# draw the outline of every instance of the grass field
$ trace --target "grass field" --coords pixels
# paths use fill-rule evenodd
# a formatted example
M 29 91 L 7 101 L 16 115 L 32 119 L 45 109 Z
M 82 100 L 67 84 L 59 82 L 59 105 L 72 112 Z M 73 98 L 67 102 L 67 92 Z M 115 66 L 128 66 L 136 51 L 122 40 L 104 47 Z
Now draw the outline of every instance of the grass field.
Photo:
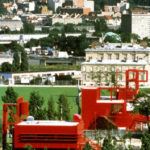
M 45 103 L 46 105 L 46 103 L 48 99 L 48 98 L 52 96 L 54 100 L 58 101 L 59 95 L 64 94 L 68 99 L 70 104 L 71 110 L 71 114 L 76 113 L 76 106 L 75 101 L 76 97 L 78 94 L 78 89 L 74 87 L 14 87 L 14 89 L 18 94 L 18 96 L 23 96 L 25 100 L 29 100 L 30 94 L 33 91 L 38 91 L 41 96 L 44 97 Z M 1 106 L 2 106 L 2 102 L 1 97 L 4 95 L 7 88 L 8 87 L 1 87 L 0 90 L 0 102 Z M 0 109 L 1 113 L 0 111 L 0 115 L 1 117 L 2 107 Z

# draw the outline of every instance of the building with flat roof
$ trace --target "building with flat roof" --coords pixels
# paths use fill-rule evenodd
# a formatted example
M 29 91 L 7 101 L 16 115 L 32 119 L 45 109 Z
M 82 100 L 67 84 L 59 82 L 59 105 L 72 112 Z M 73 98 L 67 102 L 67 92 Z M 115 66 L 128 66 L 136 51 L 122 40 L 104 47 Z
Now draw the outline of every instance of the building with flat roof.
M 140 37 L 142 39 L 146 37 L 150 38 L 150 13 L 146 11 L 142 10 L 135 10 L 131 12 L 129 12 L 127 13 L 122 15 L 122 17 L 121 30 L 126 33 L 138 34 Z
M 11 30 L 12 31 L 20 31 L 23 27 L 23 22 L 20 20 L 8 20 L 4 19 L 6 20 L 0 20 L 0 30 L 5 29 L 3 28 L 7 28 Z
M 147 14 L 143 13 L 133 13 L 132 16 L 132 28 L 131 26 L 132 33 L 138 34 L 141 38 L 145 38 L 146 37 L 150 38 L 150 13 L 145 13 Z
M 82 76 L 81 78 L 82 84 L 102 84 L 106 85 L 110 84 L 114 82 L 114 76 L 116 76 L 116 71 L 117 73 L 117 80 L 119 84 L 124 84 L 125 80 L 125 71 L 128 69 L 138 69 L 142 70 L 144 69 L 149 71 L 149 78 L 148 83 L 144 83 L 146 86 L 146 84 L 150 85 L 150 47 L 145 48 L 139 45 L 130 43 L 128 44 L 124 44 L 118 43 L 120 44 L 114 44 L 110 43 L 112 44 L 108 44 L 101 46 L 96 46 L 92 48 L 89 48 L 85 50 L 86 54 L 86 61 L 82 63 L 81 68 L 81 72 Z

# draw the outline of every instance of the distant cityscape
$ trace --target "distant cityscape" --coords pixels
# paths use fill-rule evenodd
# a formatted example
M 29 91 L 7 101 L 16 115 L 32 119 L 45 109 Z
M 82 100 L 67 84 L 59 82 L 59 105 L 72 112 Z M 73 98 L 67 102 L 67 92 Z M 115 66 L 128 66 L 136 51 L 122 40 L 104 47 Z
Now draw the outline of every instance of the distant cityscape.
M 33 72 L 35 71 L 40 72 L 40 70 L 32 70 L 32 66 L 45 66 L 59 65 L 80 66 L 78 72 L 79 71 L 75 78 L 74 67 L 71 68 L 74 73 L 70 74 L 72 77 L 77 79 L 79 84 L 84 85 L 107 84 L 111 82 L 109 77 L 106 79 L 100 80 L 92 78 L 98 73 L 102 71 L 106 72 L 120 70 L 120 84 L 123 84 L 124 78 L 121 74 L 124 74 L 126 69 L 131 68 L 145 69 L 149 70 L 149 66 L 150 26 L 150 10 L 149 6 L 150 2 L 145 0 L 145 1 L 110 0 L 106 1 L 102 0 L 98 1 L 89 0 L 56 0 L 58 1 L 50 0 L 40 0 L 36 1 L 30 0 L 21 0 L 15 1 L 2 1 L 0 7 L 1 7 L 0 16 L 0 49 L 1 80 L 1 84 L 5 83 L 10 84 L 30 84 L 31 81 L 38 76 L 30 74 L 24 76 L 23 72 Z M 22 63 L 22 53 L 19 49 L 19 46 L 26 53 L 28 65 L 23 69 L 13 70 L 15 52 L 20 58 L 20 63 Z M 53 80 L 56 74 L 52 73 L 46 73 L 49 74 L 46 78 L 49 80 Z M 14 73 L 22 73 L 15 78 Z M 3 71 L 4 71 L 12 75 L 5 75 Z M 7 61 L 9 67 L 4 66 Z M 41 79 L 46 77 L 41 74 Z M 150 86 L 150 81 L 145 84 Z M 59 71 L 57 68 L 53 71 Z M 63 70 L 65 76 L 65 70 Z

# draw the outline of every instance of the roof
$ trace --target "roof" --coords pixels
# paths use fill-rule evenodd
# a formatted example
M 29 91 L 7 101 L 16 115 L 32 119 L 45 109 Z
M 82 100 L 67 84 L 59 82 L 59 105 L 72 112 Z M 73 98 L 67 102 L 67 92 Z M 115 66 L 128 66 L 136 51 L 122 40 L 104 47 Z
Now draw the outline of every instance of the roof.
M 110 44 L 106 44 L 103 46 L 98 46 L 94 48 L 88 48 L 85 50 L 86 52 L 97 51 L 105 51 L 103 52 L 110 51 L 117 51 L 115 52 L 119 51 L 117 52 L 122 51 L 128 51 L 126 52 L 130 51 L 129 52 L 133 51 L 146 52 L 150 52 L 150 47 L 145 48 L 137 44 L 133 44 L 133 45 L 130 43 L 108 43 Z
M 82 65 L 108 65 L 106 64 L 111 65 L 144 65 L 142 66 L 147 65 L 147 62 L 144 60 L 139 60 L 136 62 L 135 60 L 135 62 L 131 60 L 124 61 L 116 60 L 104 60 L 100 62 L 101 61 L 96 60 L 92 60 L 89 62 L 83 62 Z
M 35 120 L 33 121 L 23 121 L 17 124 L 17 125 L 21 125 L 22 127 L 22 125 L 31 126 L 76 126 L 80 123 L 76 122 L 72 122 L 62 121 L 56 121 L 42 120 Z

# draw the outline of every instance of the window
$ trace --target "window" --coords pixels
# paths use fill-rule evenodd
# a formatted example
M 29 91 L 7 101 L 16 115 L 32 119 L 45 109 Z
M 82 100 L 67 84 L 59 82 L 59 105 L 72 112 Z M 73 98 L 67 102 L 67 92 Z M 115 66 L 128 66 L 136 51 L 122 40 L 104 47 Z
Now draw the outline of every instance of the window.
M 110 59 L 111 61 L 112 54 L 108 54 L 108 59 Z
M 116 60 L 119 60 L 119 53 L 117 53 L 116 56 Z

